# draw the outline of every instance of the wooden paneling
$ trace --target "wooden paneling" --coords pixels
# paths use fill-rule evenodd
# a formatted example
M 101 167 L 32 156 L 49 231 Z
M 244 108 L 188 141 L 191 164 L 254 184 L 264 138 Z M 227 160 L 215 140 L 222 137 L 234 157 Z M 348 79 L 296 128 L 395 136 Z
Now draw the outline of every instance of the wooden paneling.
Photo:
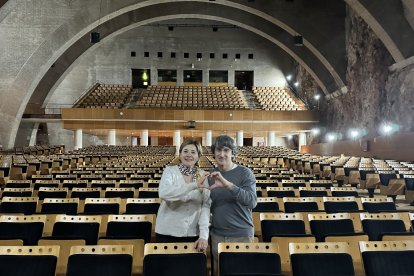
M 196 121 L 196 130 L 202 130 L 235 131 L 239 130 L 252 131 L 288 131 L 309 130 L 318 122 L 318 117 L 313 113 L 309 111 L 267 111 L 245 110 L 185 110 L 163 109 L 80 109 L 82 108 L 62 109 L 62 119 L 65 129 L 139 129 L 162 130 L 187 129 L 188 121 L 192 120 Z

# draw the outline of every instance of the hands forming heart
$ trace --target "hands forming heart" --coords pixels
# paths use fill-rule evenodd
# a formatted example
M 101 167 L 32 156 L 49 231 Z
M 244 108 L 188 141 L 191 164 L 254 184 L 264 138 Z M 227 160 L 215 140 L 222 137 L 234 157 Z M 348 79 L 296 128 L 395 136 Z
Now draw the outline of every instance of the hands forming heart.
M 219 171 L 214 171 L 216 172 L 206 173 L 199 179 L 198 178 L 197 184 L 199 188 L 204 188 L 212 190 L 213 189 L 221 187 L 228 188 L 230 188 L 233 184 L 225 179 Z M 207 176 L 210 180 L 214 180 L 214 184 L 213 184 L 209 186 L 204 183 Z

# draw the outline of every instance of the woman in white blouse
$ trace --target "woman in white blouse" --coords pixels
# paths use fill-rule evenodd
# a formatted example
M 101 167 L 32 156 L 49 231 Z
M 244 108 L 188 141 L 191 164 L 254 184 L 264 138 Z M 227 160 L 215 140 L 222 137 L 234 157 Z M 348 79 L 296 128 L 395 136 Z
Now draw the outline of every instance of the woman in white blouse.
M 157 242 L 195 242 L 195 248 L 199 250 L 204 250 L 208 247 L 209 228 L 210 208 L 211 202 L 207 179 L 209 173 L 202 170 L 197 167 L 198 161 L 201 155 L 201 146 L 197 141 L 189 140 L 182 143 L 179 150 L 180 164 L 173 166 L 167 166 L 163 172 L 159 186 L 159 197 L 163 200 L 158 211 L 155 230 Z

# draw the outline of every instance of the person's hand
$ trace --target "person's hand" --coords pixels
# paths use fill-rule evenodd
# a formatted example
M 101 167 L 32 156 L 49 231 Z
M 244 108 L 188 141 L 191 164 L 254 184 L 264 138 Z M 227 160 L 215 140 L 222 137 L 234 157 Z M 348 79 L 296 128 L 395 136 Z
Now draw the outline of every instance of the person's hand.
M 214 180 L 214 184 L 210 186 L 209 185 L 209 189 L 214 189 L 220 187 L 222 187 L 230 189 L 233 187 L 233 184 L 225 179 L 221 174 L 219 171 L 211 172 L 209 177 Z
M 208 245 L 208 241 L 204 239 L 199 238 L 194 244 L 194 248 L 199 251 L 203 251 L 207 249 Z
M 204 173 L 204 175 L 202 176 L 196 181 L 198 188 L 202 189 L 203 188 L 208 188 L 208 185 L 205 184 L 205 180 L 209 177 L 210 173 Z

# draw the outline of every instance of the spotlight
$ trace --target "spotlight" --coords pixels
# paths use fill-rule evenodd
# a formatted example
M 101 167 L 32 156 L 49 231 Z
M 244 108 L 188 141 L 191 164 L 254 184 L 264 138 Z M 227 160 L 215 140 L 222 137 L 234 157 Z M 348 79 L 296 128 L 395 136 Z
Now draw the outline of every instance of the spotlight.
M 320 133 L 320 129 L 318 128 L 314 128 L 311 130 L 313 135 L 315 136 L 319 134 Z
M 292 80 L 292 75 L 290 74 L 286 76 L 286 78 L 288 81 Z
M 299 82 L 295 82 L 294 85 L 296 87 L 300 86 L 299 85 Z
M 392 130 L 392 127 L 389 125 L 384 125 L 383 128 L 383 130 L 385 134 L 389 134 Z
M 395 124 L 391 123 L 385 123 L 381 125 L 380 129 L 380 133 L 383 135 L 390 135 L 394 133 L 399 130 L 399 126 Z
M 320 99 L 321 95 L 319 94 L 315 94 L 314 97 L 314 99 L 318 101 Z
M 356 139 L 359 135 L 359 131 L 354 129 L 350 131 L 350 134 L 351 138 Z
M 328 135 L 327 133 L 327 138 L 328 142 L 332 142 L 336 139 L 336 135 L 333 133 L 329 133 Z
M 287 136 L 288 140 L 292 140 L 293 136 L 291 135 L 289 135 Z

